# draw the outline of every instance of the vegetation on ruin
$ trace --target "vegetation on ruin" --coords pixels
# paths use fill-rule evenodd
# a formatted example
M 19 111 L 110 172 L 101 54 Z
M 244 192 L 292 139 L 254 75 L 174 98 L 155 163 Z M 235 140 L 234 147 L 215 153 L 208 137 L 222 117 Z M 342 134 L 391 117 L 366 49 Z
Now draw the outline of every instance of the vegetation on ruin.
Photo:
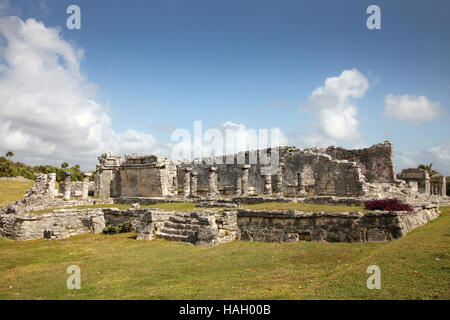
M 126 233 L 131 231 L 131 227 L 132 227 L 131 223 L 123 223 L 116 227 L 112 225 L 111 225 L 110 221 L 107 220 L 105 224 L 105 226 L 102 231 L 103 234 L 113 234 Z
M 366 201 L 364 204 L 365 209 L 370 210 L 395 211 L 408 211 L 412 212 L 414 210 L 413 209 L 409 204 L 401 202 L 400 200 L 394 198 L 392 199 L 381 199 Z
M 0 239 L 0 299 L 450 299 L 448 288 L 450 255 L 450 208 L 443 208 L 441 217 L 409 233 L 403 238 L 390 242 L 352 243 L 299 242 L 295 243 L 265 243 L 238 241 L 211 247 L 200 247 L 162 240 L 142 241 L 135 240 L 135 234 L 129 233 L 113 235 L 87 234 L 56 241 L 38 240 L 19 242 L 7 239 Z M 67 275 L 66 270 L 70 265 L 78 265 L 81 269 L 81 290 L 70 290 L 66 288 Z M 365 272 L 370 264 L 381 267 L 381 290 L 369 290 L 365 284 L 369 275 Z

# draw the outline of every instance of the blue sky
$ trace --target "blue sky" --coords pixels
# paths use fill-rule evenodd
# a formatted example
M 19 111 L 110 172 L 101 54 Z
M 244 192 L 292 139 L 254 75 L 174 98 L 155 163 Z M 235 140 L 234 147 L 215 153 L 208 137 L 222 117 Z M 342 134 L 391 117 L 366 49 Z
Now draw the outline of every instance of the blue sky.
M 308 146 L 306 135 L 316 134 L 325 146 L 329 142 L 346 147 L 368 146 L 389 139 L 395 144 L 397 169 L 420 162 L 433 161 L 438 168 L 450 175 L 450 129 L 448 116 L 450 95 L 450 36 L 450 1 L 233 1 L 190 0 L 178 1 L 112 1 L 16 0 L 10 2 L 3 15 L 16 15 L 23 21 L 32 18 L 50 28 L 60 27 L 60 38 L 85 51 L 79 66 L 87 80 L 98 88 L 94 100 L 105 109 L 111 120 L 110 128 L 116 132 L 131 130 L 150 135 L 161 144 L 167 143 L 174 128 L 193 129 L 194 120 L 202 120 L 204 128 L 218 128 L 227 121 L 250 128 L 280 128 L 289 138 L 289 144 Z M 327 78 L 340 76 L 344 70 L 356 70 L 367 79 L 369 86 L 359 98 L 351 97 L 351 105 L 356 107 L 358 137 L 341 139 L 326 134 L 320 124 L 320 118 L 309 100 L 314 90 L 324 85 Z M 426 97 L 425 106 L 436 106 L 435 115 L 422 121 L 408 115 L 408 101 L 401 105 L 406 115 L 384 116 L 388 94 L 398 97 Z M 81 9 L 81 30 L 67 30 L 65 8 L 76 3 Z M 366 7 L 376 3 L 381 9 L 381 30 L 369 30 L 366 26 Z M 41 161 L 43 156 L 34 156 L 28 151 L 15 153 L 29 161 Z M 95 162 L 95 158 L 86 160 L 86 167 Z

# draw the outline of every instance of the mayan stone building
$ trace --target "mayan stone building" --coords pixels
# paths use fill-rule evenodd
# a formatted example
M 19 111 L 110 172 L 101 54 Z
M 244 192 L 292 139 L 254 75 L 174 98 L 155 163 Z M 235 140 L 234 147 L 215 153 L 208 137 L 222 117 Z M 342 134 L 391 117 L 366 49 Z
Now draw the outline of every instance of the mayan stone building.
M 129 154 L 124 158 L 111 153 L 106 153 L 99 157 L 96 179 L 96 195 L 101 198 L 108 198 L 185 196 L 213 197 L 219 195 L 233 195 L 237 196 L 258 195 L 301 196 L 308 195 L 359 196 L 363 194 L 367 183 L 395 183 L 396 177 L 393 162 L 393 147 L 389 140 L 369 148 L 352 150 L 334 147 L 322 148 L 300 149 L 293 147 L 282 147 L 276 150 L 268 149 L 243 152 L 238 154 L 186 162 L 182 162 L 164 158 L 159 155 L 145 155 Z M 273 155 L 276 154 L 276 169 L 267 175 L 263 170 L 274 163 L 267 164 L 263 159 Z

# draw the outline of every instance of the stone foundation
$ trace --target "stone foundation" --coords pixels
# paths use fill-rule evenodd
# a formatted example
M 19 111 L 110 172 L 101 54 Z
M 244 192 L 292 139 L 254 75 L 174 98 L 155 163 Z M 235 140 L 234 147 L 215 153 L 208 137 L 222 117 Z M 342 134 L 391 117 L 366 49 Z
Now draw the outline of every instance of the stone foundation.
M 28 214 L 18 215 L 12 214 L 4 215 L 0 215 L 0 236 L 10 238 L 16 240 L 30 240 L 46 238 L 51 239 L 60 239 L 67 238 L 74 235 L 86 233 L 100 233 L 105 225 L 104 216 L 101 209 L 90 209 L 84 210 L 67 209 L 63 210 L 56 210 L 51 213 L 45 214 L 40 216 Z
M 149 240 L 157 238 L 188 243 L 196 245 L 213 245 L 240 239 L 241 240 L 270 242 L 311 241 L 347 242 L 384 241 L 396 239 L 436 218 L 440 215 L 439 208 L 433 204 L 415 208 L 414 212 L 401 211 L 397 212 L 376 211 L 367 213 L 356 212 L 332 213 L 318 212 L 280 211 L 233 209 L 220 213 L 215 211 L 165 212 L 158 209 L 134 209 L 120 210 L 116 208 L 90 209 L 79 210 L 75 209 L 57 210 L 41 216 L 26 214 L 0 214 L 0 236 L 18 240 L 29 240 L 45 238 L 52 239 L 59 239 L 85 233 L 100 233 L 105 226 L 105 221 L 109 221 L 114 227 L 126 223 L 131 223 L 133 231 L 137 233 L 137 240 Z
M 355 212 L 334 213 L 316 212 L 307 213 L 296 211 L 286 211 L 282 212 L 276 211 L 238 209 L 237 217 L 238 227 L 240 231 L 240 240 L 271 242 L 284 242 L 304 240 L 311 241 L 346 242 L 383 241 L 398 239 L 408 232 L 438 217 L 440 213 L 438 207 L 429 205 L 422 208 L 416 208 L 414 212 L 401 211 L 397 212 L 390 212 L 376 211 L 367 213 Z

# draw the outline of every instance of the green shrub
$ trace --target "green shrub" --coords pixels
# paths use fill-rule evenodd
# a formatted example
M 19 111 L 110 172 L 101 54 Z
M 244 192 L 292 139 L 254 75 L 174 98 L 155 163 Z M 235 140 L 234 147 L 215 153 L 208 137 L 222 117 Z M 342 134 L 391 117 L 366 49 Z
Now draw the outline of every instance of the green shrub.
M 105 226 L 102 231 L 103 234 L 113 234 L 126 233 L 131 231 L 131 227 L 132 227 L 131 223 L 124 223 L 120 225 L 117 227 L 112 226 L 110 222 L 111 221 L 106 221 Z

